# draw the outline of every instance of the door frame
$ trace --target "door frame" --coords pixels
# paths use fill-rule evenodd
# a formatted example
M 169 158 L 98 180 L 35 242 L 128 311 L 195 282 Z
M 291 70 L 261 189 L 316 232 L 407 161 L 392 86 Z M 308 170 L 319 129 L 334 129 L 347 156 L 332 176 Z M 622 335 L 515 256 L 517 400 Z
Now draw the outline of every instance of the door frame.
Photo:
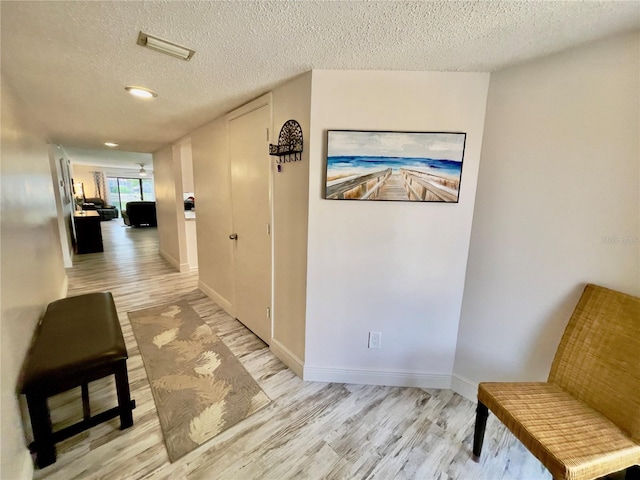
M 231 121 L 268 105 L 268 137 L 264 145 L 268 154 L 267 142 L 273 143 L 275 135 L 273 131 L 273 94 L 269 92 L 239 107 L 226 115 L 227 138 L 227 150 L 228 154 L 227 165 L 227 179 L 229 187 L 230 205 L 233 206 L 233 191 L 232 186 L 231 163 L 230 127 Z M 270 271 L 270 298 L 269 339 L 273 340 L 274 324 L 274 272 L 275 250 L 274 246 L 275 232 L 273 221 L 274 217 L 273 207 L 274 171 L 273 163 L 270 158 L 269 163 L 268 194 L 269 210 L 269 222 L 271 230 L 270 239 L 271 273 Z M 234 317 L 236 316 L 236 305 L 235 284 L 236 280 L 235 261 L 235 252 L 232 243 L 229 248 L 230 255 L 234 263 L 234 267 L 231 273 L 234 284 L 232 295 L 233 307 L 231 312 Z M 234 219 L 232 213 L 231 218 L 231 229 L 230 234 L 234 231 L 235 227 Z

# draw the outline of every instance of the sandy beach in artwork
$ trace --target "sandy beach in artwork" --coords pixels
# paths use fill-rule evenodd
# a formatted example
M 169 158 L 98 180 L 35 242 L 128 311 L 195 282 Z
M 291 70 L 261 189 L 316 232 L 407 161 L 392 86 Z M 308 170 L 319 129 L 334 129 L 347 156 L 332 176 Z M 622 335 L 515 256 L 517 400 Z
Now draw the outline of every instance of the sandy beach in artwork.
M 419 201 L 436 201 L 453 202 L 457 201 L 461 171 L 461 163 L 444 160 L 391 158 L 334 157 L 329 159 L 327 171 L 326 190 L 327 198 L 344 199 Z
M 325 199 L 387 200 L 441 202 L 458 202 L 466 133 L 411 132 L 340 131 L 328 131 Z

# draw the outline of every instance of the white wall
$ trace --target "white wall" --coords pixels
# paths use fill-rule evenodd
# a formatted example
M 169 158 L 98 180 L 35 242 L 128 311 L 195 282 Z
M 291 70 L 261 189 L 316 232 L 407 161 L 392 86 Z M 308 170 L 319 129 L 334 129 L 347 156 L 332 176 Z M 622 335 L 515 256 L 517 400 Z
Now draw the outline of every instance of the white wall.
M 179 147 L 180 161 L 182 173 L 182 192 L 194 192 L 194 178 L 193 173 L 192 150 L 190 137 L 188 137 L 176 143 Z
M 198 269 L 197 256 L 197 239 L 196 218 L 185 218 L 185 232 L 186 240 L 187 258 L 189 269 L 193 271 Z
M 158 225 L 158 231 L 160 254 L 177 269 L 182 272 L 190 271 L 187 255 L 185 225 L 182 192 L 182 183 L 181 164 L 178 146 L 169 145 L 153 154 L 154 170 L 154 183 L 156 199 L 156 209 Z M 173 152 L 177 149 L 177 153 Z
M 31 479 L 33 468 L 28 450 L 16 391 L 18 376 L 35 328 L 48 303 L 66 295 L 67 280 L 64 269 L 48 147 L 43 136 L 34 131 L 35 120 L 20 117 L 24 107 L 13 95 L 9 85 L 2 78 L 1 101 L 1 189 L 0 240 L 1 356 L 1 434 L 0 477 L 8 479 Z
M 314 71 L 312 85 L 308 259 L 305 379 L 442 387 L 449 387 L 454 360 L 482 138 L 489 74 L 410 72 Z M 328 129 L 394 130 L 399 131 L 450 131 L 467 133 L 459 204 L 323 200 L 323 179 L 326 155 L 326 133 Z M 368 331 L 382 331 L 382 349 L 376 350 L 367 348 Z
M 281 172 L 277 171 L 275 156 L 272 159 L 273 173 L 274 287 L 273 335 L 270 347 L 293 370 L 301 377 L 305 354 L 306 284 L 307 266 L 307 237 L 308 217 L 310 129 L 311 89 L 312 73 L 308 72 L 273 90 L 273 125 L 270 143 L 277 144 L 280 130 L 284 123 L 291 119 L 298 121 L 303 132 L 303 152 L 301 161 L 281 164 Z
M 455 367 L 454 389 L 474 398 L 478 381 L 499 380 L 545 380 L 564 327 L 587 281 L 640 295 L 640 265 L 639 38 L 637 34 L 590 45 L 493 74 L 489 92 L 482 157 Z
M 179 232 L 184 228 L 186 256 L 188 265 L 190 270 L 198 270 L 197 252 L 196 219 L 192 218 L 187 219 L 185 216 L 182 202 L 186 197 L 194 194 L 194 180 L 192 155 L 191 138 L 188 137 L 174 144 L 174 164 L 176 168 L 179 166 L 181 170 L 182 183 L 181 198 L 177 208 L 178 212 L 178 223 L 184 225 L 179 227 Z

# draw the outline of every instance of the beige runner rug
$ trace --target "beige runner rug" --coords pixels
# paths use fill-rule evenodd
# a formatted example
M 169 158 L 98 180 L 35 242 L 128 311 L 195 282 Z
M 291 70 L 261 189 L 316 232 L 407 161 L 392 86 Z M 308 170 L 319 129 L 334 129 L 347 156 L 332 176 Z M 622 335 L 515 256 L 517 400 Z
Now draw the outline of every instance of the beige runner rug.
M 158 413 L 170 461 L 174 461 L 270 403 L 270 400 L 240 363 L 185 300 L 175 303 L 127 313 L 144 362 Z

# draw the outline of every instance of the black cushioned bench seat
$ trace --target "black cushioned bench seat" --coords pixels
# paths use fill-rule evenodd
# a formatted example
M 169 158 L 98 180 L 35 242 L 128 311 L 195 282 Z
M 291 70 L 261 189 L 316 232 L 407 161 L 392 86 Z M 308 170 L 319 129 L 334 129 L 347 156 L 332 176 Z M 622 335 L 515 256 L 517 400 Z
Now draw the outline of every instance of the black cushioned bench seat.
M 37 330 L 23 369 L 21 392 L 26 395 L 34 437 L 32 449 L 36 454 L 37 465 L 41 468 L 56 461 L 55 443 L 119 415 L 122 429 L 133 425 L 132 410 L 136 405 L 130 398 L 126 362 L 128 355 L 111 292 L 100 292 L 61 299 L 50 303 Z M 79 386 L 82 387 L 84 421 L 53 433 L 47 401 L 48 397 Z M 118 406 L 91 418 L 88 395 L 88 383 L 111 374 L 115 376 L 118 400 Z

